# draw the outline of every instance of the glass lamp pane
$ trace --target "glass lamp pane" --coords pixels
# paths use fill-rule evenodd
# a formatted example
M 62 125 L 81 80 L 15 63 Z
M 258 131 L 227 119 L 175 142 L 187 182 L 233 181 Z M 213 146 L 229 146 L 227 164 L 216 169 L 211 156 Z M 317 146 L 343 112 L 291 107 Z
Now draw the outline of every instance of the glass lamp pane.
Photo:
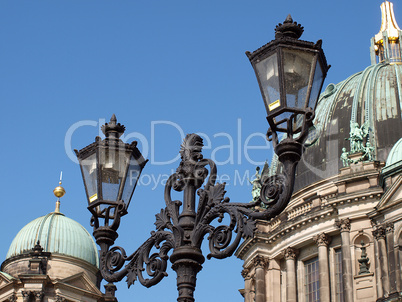
M 102 194 L 103 200 L 113 201 L 117 201 L 120 188 L 124 174 L 126 171 L 126 167 L 128 160 L 126 152 L 120 150 L 110 149 L 104 149 L 100 151 L 101 173 L 101 178 Z
M 127 206 L 128 206 L 137 183 L 141 172 L 141 167 L 136 159 L 132 156 L 131 157 L 124 186 L 124 190 L 122 195 L 122 199 Z
M 260 82 L 260 87 L 262 91 L 267 111 L 267 113 L 277 108 L 281 105 L 280 102 L 280 89 L 278 67 L 278 61 L 276 53 L 261 61 L 256 64 L 257 75 Z
M 297 50 L 289 49 L 283 49 L 283 66 L 284 70 L 285 86 L 287 107 L 301 108 L 305 108 L 306 104 L 307 93 L 312 64 L 315 54 L 311 52 L 305 52 Z
M 88 203 L 90 204 L 93 202 L 98 200 L 97 189 L 97 170 L 96 152 L 85 159 L 80 160 L 80 163 L 82 171 L 88 196 Z
M 312 109 L 316 109 L 315 108 L 323 82 L 324 81 L 323 74 L 320 62 L 318 61 L 316 65 L 313 83 L 312 82 L 312 87 L 308 106 L 312 108 Z

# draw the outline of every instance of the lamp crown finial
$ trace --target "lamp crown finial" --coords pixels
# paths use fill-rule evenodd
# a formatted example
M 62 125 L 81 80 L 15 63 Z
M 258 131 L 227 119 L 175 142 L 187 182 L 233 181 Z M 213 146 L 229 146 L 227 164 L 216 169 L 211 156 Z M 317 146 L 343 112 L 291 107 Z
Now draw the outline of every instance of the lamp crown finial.
M 121 123 L 117 123 L 117 119 L 114 113 L 111 118 L 109 123 L 104 123 L 106 124 L 101 127 L 102 131 L 107 138 L 118 138 L 123 134 L 125 130 L 125 126 L 120 124 Z
M 294 22 L 290 14 L 289 14 L 283 23 L 284 24 L 280 23 L 276 26 L 275 31 L 275 39 L 278 39 L 287 37 L 291 38 L 298 39 L 300 38 L 305 28 L 296 22 Z

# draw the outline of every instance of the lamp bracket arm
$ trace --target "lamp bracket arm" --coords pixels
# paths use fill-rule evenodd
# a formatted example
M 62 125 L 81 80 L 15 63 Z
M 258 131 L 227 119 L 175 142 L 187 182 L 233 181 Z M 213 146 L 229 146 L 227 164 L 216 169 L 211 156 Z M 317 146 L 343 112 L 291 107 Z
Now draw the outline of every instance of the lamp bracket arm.
M 192 246 L 200 248 L 205 235 L 208 235 L 210 254 L 207 255 L 207 259 L 214 258 L 222 259 L 231 256 L 239 245 L 242 238 L 247 238 L 252 237 L 256 227 L 255 221 L 250 215 L 253 211 L 254 203 L 229 203 L 229 198 L 225 197 L 225 183 L 217 183 L 212 185 L 207 183 L 204 189 L 198 190 L 199 200 L 199 208 L 197 212 L 195 228 L 192 235 Z M 227 225 L 220 225 L 215 227 L 210 224 L 215 220 L 219 223 L 223 222 L 226 215 L 228 218 Z
M 260 201 L 262 205 L 265 205 L 266 209 L 262 211 L 256 212 L 251 213 L 250 216 L 255 219 L 269 220 L 280 214 L 287 206 L 291 198 L 293 191 L 294 187 L 295 175 L 295 171 L 298 161 L 290 160 L 286 160 L 282 162 L 283 166 L 283 173 L 276 175 L 270 177 L 266 179 L 261 188 L 260 197 L 259 201 Z
M 168 253 L 174 246 L 174 237 L 172 232 L 159 230 L 151 233 L 151 235 L 134 253 L 127 257 L 125 251 L 122 247 L 116 246 L 107 251 L 102 248 L 101 255 L 101 263 L 100 267 L 103 278 L 109 282 L 117 282 L 121 280 L 126 276 L 128 287 L 132 286 L 137 279 L 144 287 L 150 287 L 157 284 L 167 275 L 166 270 L 167 266 L 167 262 L 169 258 Z M 150 278 L 143 277 L 144 271 Z M 129 263 L 124 266 L 127 261 Z M 154 252 L 154 249 L 159 250 Z

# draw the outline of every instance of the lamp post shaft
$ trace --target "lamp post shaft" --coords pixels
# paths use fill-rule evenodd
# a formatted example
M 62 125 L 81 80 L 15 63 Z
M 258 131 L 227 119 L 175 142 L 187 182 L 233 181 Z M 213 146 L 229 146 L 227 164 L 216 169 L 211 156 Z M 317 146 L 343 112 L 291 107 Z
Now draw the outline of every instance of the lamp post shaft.
M 179 217 L 179 226 L 183 229 L 184 235 L 182 239 L 183 241 L 183 245 L 175 248 L 170 259 L 172 263 L 172 269 L 177 273 L 177 278 L 178 302 L 195 302 L 194 293 L 196 286 L 197 273 L 202 269 L 202 265 L 205 260 L 201 250 L 191 245 L 191 236 L 195 226 L 196 210 L 196 191 L 198 188 L 196 185 L 197 182 L 194 173 L 189 173 L 185 179 L 185 185 L 183 191 L 183 210 Z
M 194 228 L 196 214 L 195 209 L 195 202 L 196 188 L 193 181 L 189 180 L 184 189 L 183 204 L 183 210 L 179 218 L 179 225 L 183 228 L 185 232 L 184 241 L 186 242 L 191 235 L 185 233 L 191 232 Z
M 202 254 L 201 250 L 190 246 L 184 246 L 176 248 L 170 258 L 172 264 L 172 268 L 177 274 L 177 278 L 178 302 L 195 302 L 194 293 L 196 285 L 197 274 L 202 268 L 202 264 L 205 259 Z

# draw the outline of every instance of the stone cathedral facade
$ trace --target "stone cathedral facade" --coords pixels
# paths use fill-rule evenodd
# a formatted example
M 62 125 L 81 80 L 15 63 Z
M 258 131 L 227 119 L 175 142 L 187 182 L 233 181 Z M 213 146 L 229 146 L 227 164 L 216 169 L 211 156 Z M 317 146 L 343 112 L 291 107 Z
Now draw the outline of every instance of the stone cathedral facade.
M 396 22 L 392 3 L 386 1 L 381 5 L 382 21 L 380 32 L 371 39 L 371 65 L 361 72 L 352 75 L 338 84 L 330 84 L 320 96 L 313 129 L 308 140 L 306 150 L 298 166 L 294 193 L 288 206 L 283 213 L 271 221 L 258 223 L 258 233 L 254 238 L 244 242 L 235 254 L 244 261 L 243 275 L 245 282 L 244 289 L 240 290 L 245 302 L 257 302 L 366 301 L 402 301 L 402 270 L 400 264 L 402 257 L 402 71 L 401 48 L 402 32 Z M 272 175 L 280 172 L 281 168 L 275 157 L 266 173 Z

